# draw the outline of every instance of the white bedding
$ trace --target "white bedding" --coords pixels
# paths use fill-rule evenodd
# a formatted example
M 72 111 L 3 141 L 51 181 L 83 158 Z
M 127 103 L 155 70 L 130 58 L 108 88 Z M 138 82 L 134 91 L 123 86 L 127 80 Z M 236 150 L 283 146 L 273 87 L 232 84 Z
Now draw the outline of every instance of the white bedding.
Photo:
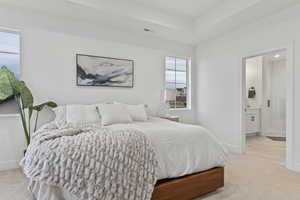
M 152 118 L 144 122 L 135 122 L 128 124 L 120 124 L 107 126 L 114 129 L 121 129 L 130 127 L 138 129 L 144 132 L 151 140 L 155 150 L 159 164 L 159 175 L 158 179 L 171 178 L 178 177 L 189 174 L 206 170 L 215 167 L 225 165 L 226 157 L 226 151 L 208 130 L 200 126 L 190 125 L 170 121 L 165 119 L 157 118 Z M 35 197 L 39 200 L 77 200 L 73 197 L 67 192 L 54 187 L 43 184 L 37 183 L 34 189 Z
M 155 149 L 160 168 L 158 179 L 171 178 L 178 177 L 189 174 L 206 170 L 218 166 L 224 166 L 226 159 L 226 151 L 222 146 L 208 130 L 200 126 L 184 124 L 182 123 L 173 122 L 169 120 L 158 118 L 152 118 L 145 122 L 136 122 L 129 124 L 118 124 L 109 126 L 112 128 L 121 129 L 127 127 L 137 128 L 145 133 L 150 139 Z

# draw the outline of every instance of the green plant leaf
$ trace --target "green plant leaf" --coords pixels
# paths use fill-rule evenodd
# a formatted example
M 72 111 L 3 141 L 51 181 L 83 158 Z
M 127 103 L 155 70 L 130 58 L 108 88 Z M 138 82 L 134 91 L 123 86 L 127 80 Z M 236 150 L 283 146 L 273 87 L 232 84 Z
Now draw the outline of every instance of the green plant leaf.
M 22 109 L 27 108 L 33 105 L 33 98 L 32 94 L 29 89 L 26 85 L 24 81 L 19 81 L 11 71 L 5 66 L 4 65 L 1 69 L 0 74 L 0 84 L 1 88 L 0 95 L 0 101 L 3 97 L 3 100 L 12 95 L 20 95 L 22 102 Z
M 17 89 L 17 88 L 19 81 L 20 80 L 17 80 L 14 74 L 5 66 L 4 66 L 0 69 L 2 69 L 2 72 L 6 78 L 7 78 L 8 82 L 13 90 L 15 96 L 16 95 L 19 93 Z
M 31 119 L 33 112 L 34 108 L 33 110 L 33 106 L 30 106 L 28 109 L 28 113 L 29 121 Z
M 17 91 L 19 92 L 20 96 L 21 96 L 23 109 L 28 108 L 33 105 L 33 97 L 31 92 L 27 86 L 26 85 L 24 81 L 18 81 L 17 86 Z
M 39 115 L 39 112 L 46 106 L 53 108 L 57 107 L 57 104 L 56 103 L 52 101 L 47 101 L 49 102 L 42 103 L 42 104 L 31 107 L 30 109 L 35 110 L 37 111 L 35 123 L 34 129 L 34 133 L 37 129 L 37 123 Z
M 34 102 L 33 96 L 30 90 L 26 85 L 24 81 L 19 81 L 15 76 L 7 67 L 3 66 L 0 70 L 0 102 L 10 97 L 10 96 L 14 96 L 18 106 L 24 132 L 26 139 L 27 145 L 29 145 L 30 141 L 30 120 L 32 116 L 34 110 L 37 111 L 34 130 L 36 130 L 39 113 L 45 106 L 52 107 L 52 108 L 57 107 L 56 103 L 52 101 L 49 101 L 39 105 L 33 106 L 33 102 Z M 26 120 L 25 109 L 28 108 L 28 120 Z
M 0 101 L 2 101 L 8 98 L 13 95 L 14 95 L 14 92 L 9 80 L 9 76 L 12 76 L 11 72 L 9 71 L 7 67 L 3 66 L 0 70 Z
M 43 103 L 39 105 L 33 106 L 32 109 L 38 111 L 39 112 L 40 111 L 46 106 L 53 108 L 57 107 L 57 104 L 56 103 L 52 101 L 48 101 L 48 102 Z

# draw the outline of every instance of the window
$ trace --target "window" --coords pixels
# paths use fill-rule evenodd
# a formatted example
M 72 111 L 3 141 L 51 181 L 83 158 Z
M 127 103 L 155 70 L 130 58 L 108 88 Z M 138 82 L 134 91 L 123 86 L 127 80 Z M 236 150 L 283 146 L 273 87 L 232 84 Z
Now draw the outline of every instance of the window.
M 189 97 L 190 92 L 189 91 L 189 67 L 190 63 L 189 59 L 175 57 L 171 57 L 167 56 L 165 62 L 165 99 L 168 104 L 169 104 L 171 109 L 183 109 L 190 108 Z
M 20 69 L 20 36 L 18 33 L 14 32 L 5 32 L 0 30 L 0 70 L 2 66 L 6 66 L 10 71 L 14 73 L 17 79 L 20 79 L 21 70 Z M 11 98 L 11 96 L 7 96 L 3 95 L 0 94 L 0 104 L 5 101 Z M 0 80 L 0 88 L 1 86 L 1 78 Z
M 0 31 L 0 69 L 3 65 L 4 66 L 8 67 L 9 70 L 13 72 L 18 79 L 20 78 L 20 71 L 21 73 L 20 66 L 20 36 L 18 33 L 14 32 L 8 32 Z

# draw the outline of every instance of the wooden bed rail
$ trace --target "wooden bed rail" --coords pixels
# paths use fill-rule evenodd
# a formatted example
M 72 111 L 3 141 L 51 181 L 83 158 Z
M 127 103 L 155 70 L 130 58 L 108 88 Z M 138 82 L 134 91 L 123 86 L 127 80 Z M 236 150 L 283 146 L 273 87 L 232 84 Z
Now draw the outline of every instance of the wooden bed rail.
M 170 179 L 166 179 L 158 181 L 156 185 L 152 196 L 152 200 L 190 200 L 214 191 L 224 186 L 224 167 L 218 167 L 212 169 L 190 175 L 185 176 L 178 178 Z

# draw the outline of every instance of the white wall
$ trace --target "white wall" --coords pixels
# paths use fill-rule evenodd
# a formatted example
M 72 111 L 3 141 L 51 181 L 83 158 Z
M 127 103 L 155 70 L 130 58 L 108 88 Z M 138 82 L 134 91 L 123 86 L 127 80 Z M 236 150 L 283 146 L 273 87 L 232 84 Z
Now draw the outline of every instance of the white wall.
M 1 136 L 0 157 L 0 170 L 5 169 L 14 168 L 17 166 L 19 161 L 23 154 L 23 150 L 25 149 L 25 141 L 23 138 L 23 133 L 21 127 L 21 122 L 20 122 L 18 117 L 13 116 L 7 117 L 9 116 L 3 117 L 0 116 L 0 132 Z
M 141 37 L 125 33 L 123 34 L 105 27 L 96 27 L 95 25 L 84 22 L 70 20 L 33 12 L 28 12 L 8 7 L 0 7 L 0 26 L 7 27 L 20 30 L 22 38 L 22 78 L 31 89 L 34 95 L 36 104 L 48 100 L 55 100 L 58 104 L 81 103 L 92 103 L 104 101 L 117 101 L 129 103 L 147 103 L 155 113 L 160 102 L 161 91 L 164 85 L 164 56 L 171 55 L 189 57 L 194 58 L 194 47 L 183 45 L 168 41 L 163 41 L 150 37 Z M 134 70 L 134 88 L 82 87 L 76 86 L 76 65 L 75 54 L 77 53 L 120 58 L 133 59 L 135 63 Z M 24 147 L 24 139 L 20 124 L 18 117 L 14 116 L 7 117 L 3 116 L 0 119 L 0 133 L 1 137 L 0 156 L 0 169 L 15 167 L 17 162 L 21 158 Z M 173 112 L 173 114 L 179 115 L 184 122 L 194 123 L 194 114 L 192 110 L 188 111 Z
M 252 56 L 263 52 L 282 48 L 291 45 L 295 40 L 295 56 L 294 60 L 295 68 L 294 74 L 295 78 L 295 96 L 294 100 L 295 104 L 294 111 L 295 122 L 294 131 L 295 132 L 294 145 L 291 167 L 296 168 L 300 171 L 300 133 L 300 99 L 300 50 L 299 52 L 300 44 L 300 5 L 294 7 L 264 19 L 264 20 L 247 26 L 225 35 L 220 38 L 199 44 L 197 50 L 197 62 L 198 66 L 197 71 L 197 118 L 201 124 L 213 130 L 218 137 L 234 151 L 241 151 L 240 128 L 240 119 L 241 91 L 242 57 Z

